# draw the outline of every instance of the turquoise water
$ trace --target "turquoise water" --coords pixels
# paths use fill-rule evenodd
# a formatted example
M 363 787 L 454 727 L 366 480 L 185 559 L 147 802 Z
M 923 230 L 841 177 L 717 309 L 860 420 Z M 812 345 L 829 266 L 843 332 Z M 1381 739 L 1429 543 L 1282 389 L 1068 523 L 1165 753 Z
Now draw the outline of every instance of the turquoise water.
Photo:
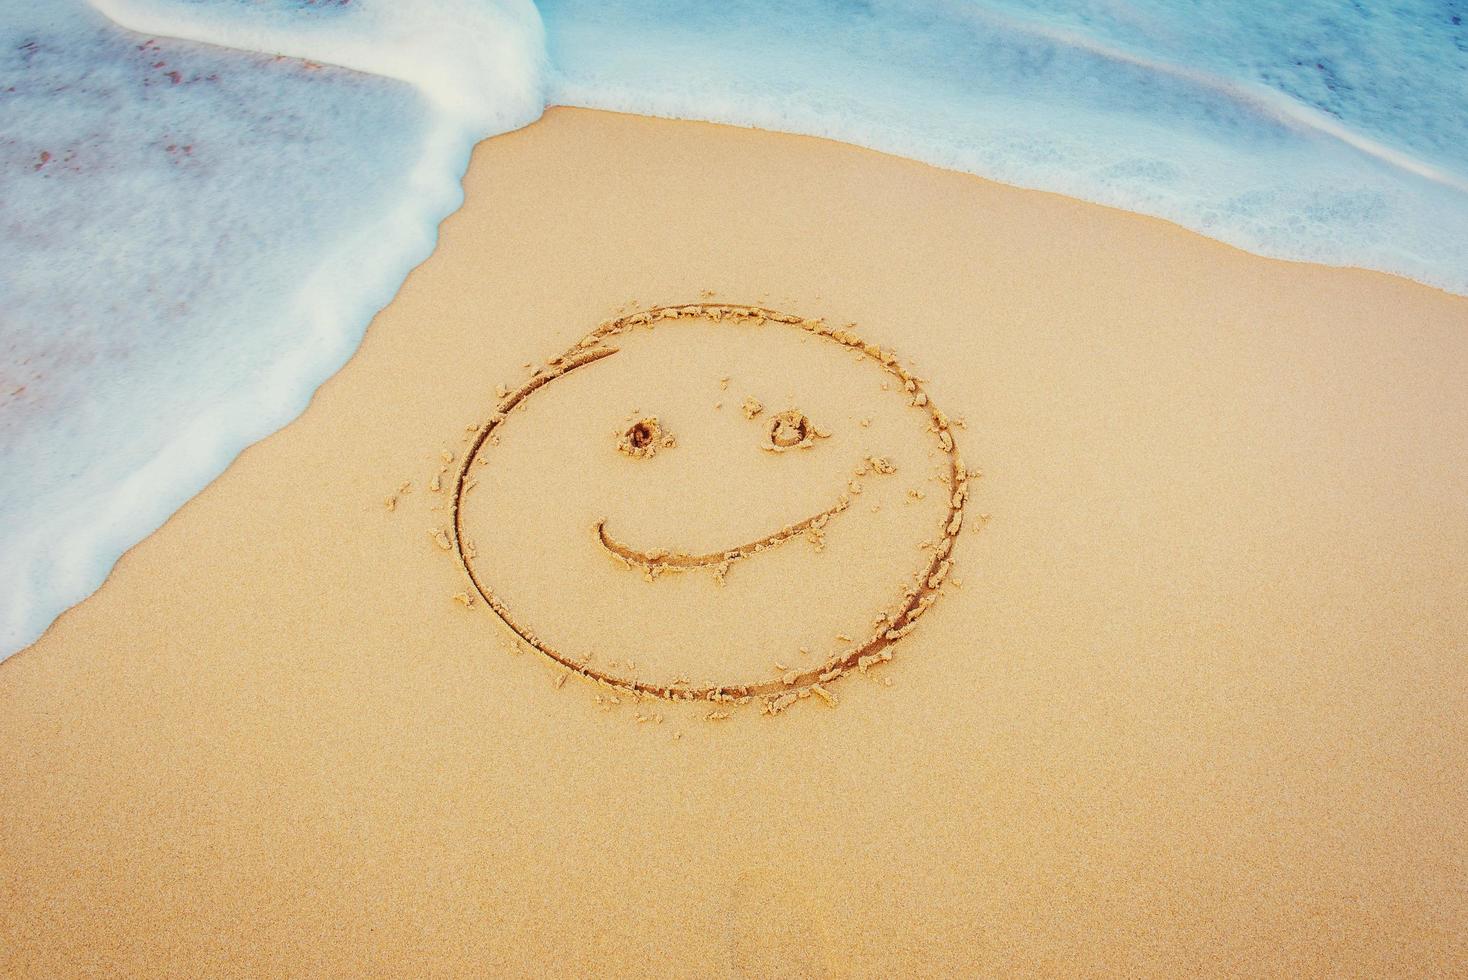
M 1468 295 L 1468 32 L 1458 0 L 1379 3 L 1116 0 L 652 3 L 572 0 L 107 0 L 0 1 L 0 582 L 0 657 L 33 640 L 59 612 L 95 589 L 119 556 L 221 471 L 241 448 L 285 424 L 354 349 L 369 319 L 432 248 L 438 222 L 462 200 L 458 183 L 475 140 L 532 122 L 548 103 L 597 107 L 825 135 L 997 179 L 1154 214 L 1260 254 L 1380 269 Z
M 556 102 L 748 124 L 827 136 L 1003 180 L 1154 214 L 1262 254 L 1384 269 L 1458 291 L 1468 288 L 1468 35 L 1435 5 L 1423 3 L 1351 17 L 1342 4 L 978 3 L 967 2 L 646 4 L 548 0 L 542 5 L 552 66 L 550 96 Z

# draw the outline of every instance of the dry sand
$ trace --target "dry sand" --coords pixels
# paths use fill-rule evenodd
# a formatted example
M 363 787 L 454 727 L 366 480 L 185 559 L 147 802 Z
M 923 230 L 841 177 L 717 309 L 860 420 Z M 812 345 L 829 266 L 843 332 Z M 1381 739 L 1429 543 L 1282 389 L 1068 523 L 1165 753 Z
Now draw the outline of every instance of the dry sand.
M 960 972 L 1445 975 L 1467 959 L 1468 301 L 1382 275 L 1262 260 L 1151 220 L 814 139 L 557 109 L 536 125 L 481 145 L 466 178 L 467 201 L 352 359 L 289 428 L 257 445 L 118 565 L 105 587 L 0 670 L 0 973 L 19 975 L 423 974 L 936 975 Z M 468 584 L 450 535 L 454 476 L 499 398 L 610 315 L 702 301 L 752 303 L 845 325 L 898 354 L 947 414 L 973 480 L 945 593 L 886 662 L 770 718 L 747 706 L 635 701 L 524 651 Z M 932 555 L 947 498 L 939 437 L 873 362 L 790 327 L 692 319 L 617 337 L 626 349 L 544 386 L 508 418 L 464 503 L 486 579 L 544 639 L 628 677 L 777 680 L 852 643 Z M 864 485 L 814 543 L 803 533 L 732 565 L 721 587 L 708 567 L 643 579 L 605 553 L 595 522 L 628 548 L 697 555 L 752 541 L 827 508 L 851 478 Z M 762 448 L 771 417 L 792 408 L 830 435 L 781 454 Z M 676 438 L 650 458 L 617 451 L 618 435 L 648 416 Z M 852 477 L 869 453 L 891 457 L 897 472 Z

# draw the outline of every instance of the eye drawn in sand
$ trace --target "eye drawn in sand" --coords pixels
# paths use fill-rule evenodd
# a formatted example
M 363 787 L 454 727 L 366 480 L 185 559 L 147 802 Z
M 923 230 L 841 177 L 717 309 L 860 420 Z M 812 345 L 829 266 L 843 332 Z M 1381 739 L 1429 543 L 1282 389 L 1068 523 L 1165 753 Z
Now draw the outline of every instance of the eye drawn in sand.
M 617 445 L 618 451 L 634 458 L 653 458 L 659 449 L 673 448 L 676 444 L 676 439 L 672 434 L 665 431 L 656 417 L 641 418 L 628 427 L 619 437 Z
M 756 306 L 698 303 L 642 311 L 604 322 L 502 397 L 460 461 L 454 482 L 449 543 L 473 586 L 458 601 L 477 610 L 479 598 L 523 643 L 570 671 L 634 697 L 713 702 L 720 713 L 732 704 L 759 702 L 767 713 L 777 713 L 808 697 L 834 706 L 837 696 L 829 685 L 850 672 L 865 672 L 891 659 L 893 647 L 912 632 L 941 595 L 963 524 L 968 478 L 948 417 L 932 404 L 921 383 L 894 355 L 842 328 Z M 690 680 L 691 670 L 642 677 L 629 656 L 623 664 L 596 656 L 593 632 L 582 631 L 581 648 L 548 638 L 560 624 L 531 621 L 501 597 L 487 567 L 482 535 L 466 527 L 466 497 L 491 472 L 512 415 L 523 413 L 531 397 L 555 382 L 616 356 L 635 331 L 674 331 L 692 320 L 728 331 L 795 330 L 881 371 L 882 389 L 894 391 L 923 427 L 903 423 L 911 430 L 909 451 L 939 461 L 932 479 L 945 485 L 941 511 L 937 501 L 926 511 L 923 549 L 914 558 L 888 561 L 896 580 L 878 615 L 862 614 L 868 627 L 834 632 L 836 648 L 825 652 L 767 650 L 763 658 L 774 667 L 773 676 L 729 676 Z M 617 530 L 619 519 L 606 513 L 584 515 L 590 528 L 583 547 L 604 553 L 645 581 L 643 589 L 664 589 L 663 576 L 682 572 L 721 585 L 747 562 L 768 563 L 761 556 L 803 539 L 820 553 L 830 535 L 875 519 L 879 506 L 853 508 L 855 497 L 890 485 L 893 500 L 900 499 L 899 479 L 922 479 L 918 473 L 904 474 L 885 455 L 867 454 L 830 489 L 825 506 L 750 539 L 696 548 L 675 540 L 647 541 Z M 751 394 L 727 424 L 749 427 L 749 453 L 819 459 L 838 422 L 816 408 L 793 406 L 776 411 Z M 633 411 L 613 436 L 628 473 L 652 477 L 677 460 L 688 419 Z M 824 601 L 819 590 L 792 583 L 777 587 L 769 600 L 780 603 Z M 865 437 L 870 419 L 853 417 L 845 448 L 849 452 L 858 433 Z M 479 530 L 514 518 L 496 511 Z M 610 496 L 605 509 L 627 504 L 626 495 Z M 739 526 L 758 527 L 756 513 Z M 707 409 L 715 413 L 723 404 L 710 399 Z M 730 379 L 724 375 L 716 388 L 727 389 Z

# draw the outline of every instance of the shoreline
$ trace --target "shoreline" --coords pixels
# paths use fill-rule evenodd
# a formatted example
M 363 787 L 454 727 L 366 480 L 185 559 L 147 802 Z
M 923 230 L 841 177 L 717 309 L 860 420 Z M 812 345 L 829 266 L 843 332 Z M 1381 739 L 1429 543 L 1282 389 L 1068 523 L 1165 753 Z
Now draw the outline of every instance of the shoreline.
M 786 130 L 766 130 L 755 124 L 724 123 L 662 115 L 643 115 L 615 110 L 585 109 L 572 105 L 554 103 L 546 106 L 544 112 L 566 111 L 600 113 L 613 116 L 625 116 L 629 118 L 651 118 L 675 123 L 684 122 L 694 125 L 704 125 L 745 130 L 777 136 L 789 136 L 800 139 L 807 139 L 874 154 L 880 157 L 898 159 L 946 173 L 969 177 L 997 186 L 1023 192 L 1054 196 L 1060 200 L 1074 202 L 1139 219 L 1159 222 L 1171 229 L 1189 235 L 1196 236 L 1247 256 L 1309 268 L 1333 269 L 1347 272 L 1381 276 L 1440 293 L 1451 299 L 1468 299 L 1468 293 L 1457 293 L 1432 283 L 1414 279 L 1405 274 L 1355 265 L 1334 265 L 1305 259 L 1285 258 L 1252 251 L 1223 239 L 1213 238 L 1202 232 L 1179 223 L 1173 219 L 1130 209 L 1124 206 L 1073 196 L 1061 191 L 1010 183 L 995 178 L 960 170 L 951 170 L 942 166 L 853 142 L 848 142 L 833 137 L 813 136 Z M 77 569 L 72 577 L 73 581 L 83 579 L 97 582 L 96 586 L 64 608 L 51 621 L 91 596 L 111 574 L 113 568 L 109 567 L 100 579 L 94 579 L 92 575 Z M 255 442 L 274 434 L 290 424 L 300 415 L 298 411 L 294 416 L 287 414 L 282 424 L 279 417 L 259 429 Z M 32 627 L 22 633 L 36 638 L 18 647 L 0 647 L 0 662 L 23 651 L 41 638 Z M 170 516 L 172 512 L 158 511 L 163 516 L 143 522 L 153 529 L 148 534 L 154 533 Z M 187 454 L 186 441 L 180 441 L 168 446 L 166 455 Z M 428 249 L 428 255 L 437 247 L 438 233 L 435 228 L 432 247 Z M 349 331 L 357 340 L 351 347 L 360 346 L 361 332 Z M 169 493 L 169 499 L 180 499 L 185 502 L 191 497 Z M 474 143 L 473 145 L 495 139 L 504 134 L 497 134 Z M 79 551 L 91 551 L 92 545 L 76 545 Z M 459 194 L 462 189 L 462 183 L 456 183 L 454 193 Z M 82 564 L 100 566 L 101 561 L 90 561 Z M 325 384 L 336 370 L 322 379 L 321 384 Z M 337 370 L 344 366 L 345 361 L 337 360 Z M 49 622 L 40 632 L 44 634 L 51 627 Z M 50 602 L 39 602 L 39 604 L 54 608 Z M 314 388 L 310 396 L 305 399 L 307 405 L 314 394 Z M 122 550 L 127 551 L 138 542 Z M 207 483 L 196 492 L 202 492 Z M 245 448 L 255 443 L 246 443 Z M 349 359 L 351 354 L 342 355 Z M 369 310 L 376 304 L 369 304 Z M 376 317 L 374 313 L 368 322 Z M 216 477 L 223 474 L 221 469 Z M 111 565 L 117 565 L 115 559 Z M 455 212 L 450 211 L 448 217 Z
M 1465 949 L 1455 872 L 1468 810 L 1461 652 L 1468 643 L 1468 460 L 1468 299 L 1382 273 L 1261 258 L 1144 215 L 1018 188 L 814 137 L 554 107 L 536 124 L 480 143 L 436 247 L 298 419 L 240 454 L 225 473 L 119 561 L 103 587 L 0 667 L 0 947 L 17 973 L 391 973 L 414 969 L 572 973 L 1251 972 L 1278 975 L 1331 968 L 1408 975 L 1450 971 Z M 501 396 L 603 321 L 639 308 L 702 302 L 788 309 L 895 349 L 948 412 L 969 466 L 969 508 L 943 598 L 887 662 L 769 719 L 753 705 L 712 720 L 706 705 L 620 700 L 521 651 L 483 603 L 463 604 L 464 569 L 432 536 L 449 521 L 443 486 Z M 908 416 L 799 338 L 692 327 L 693 345 L 638 334 L 622 354 L 528 399 L 505 431 L 501 467 L 479 466 L 479 552 L 539 622 L 622 669 L 772 669 L 767 636 L 790 637 L 780 657 L 861 623 L 924 550 L 941 504 Z M 864 486 L 822 541 L 792 541 L 742 564 L 721 587 L 700 570 L 647 583 L 581 542 L 606 505 L 623 537 L 711 553 L 828 506 L 833 480 Z M 777 411 L 804 412 L 831 435 L 785 455 L 752 449 Z M 654 459 L 629 460 L 607 433 L 655 414 L 678 438 Z M 880 449 L 896 474 L 850 473 Z

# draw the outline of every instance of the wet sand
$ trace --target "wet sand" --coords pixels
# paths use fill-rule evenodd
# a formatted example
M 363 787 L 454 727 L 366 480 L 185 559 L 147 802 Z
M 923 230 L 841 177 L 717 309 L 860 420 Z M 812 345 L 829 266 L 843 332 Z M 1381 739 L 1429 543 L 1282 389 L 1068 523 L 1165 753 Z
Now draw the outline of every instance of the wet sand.
M 25 976 L 466 973 L 584 975 L 1310 974 L 1452 975 L 1468 958 L 1464 831 L 1468 831 L 1468 301 L 1381 274 L 1262 260 L 1156 221 L 815 139 L 558 108 L 530 128 L 482 144 L 436 251 L 373 323 L 360 350 L 295 423 L 258 445 L 119 563 L 105 587 L 0 668 L 0 973 Z M 694 319 L 618 337 L 624 348 L 529 396 L 475 449 L 505 398 L 606 319 L 690 302 L 787 311 L 893 351 L 951 423 L 968 495 L 932 605 L 883 661 L 812 686 L 829 657 L 863 640 L 944 545 L 953 489 L 940 425 L 871 359 L 780 327 Z M 452 505 L 462 473 L 486 589 L 610 686 L 525 647 L 468 579 Z M 622 682 L 685 675 L 687 691 L 758 681 L 750 701 L 658 698 Z M 764 540 L 775 543 L 716 572 L 709 562 L 652 575 L 646 565 Z M 779 537 L 840 495 L 848 504 L 819 528 Z M 656 454 L 626 452 L 650 437 L 633 426 L 656 417 Z

